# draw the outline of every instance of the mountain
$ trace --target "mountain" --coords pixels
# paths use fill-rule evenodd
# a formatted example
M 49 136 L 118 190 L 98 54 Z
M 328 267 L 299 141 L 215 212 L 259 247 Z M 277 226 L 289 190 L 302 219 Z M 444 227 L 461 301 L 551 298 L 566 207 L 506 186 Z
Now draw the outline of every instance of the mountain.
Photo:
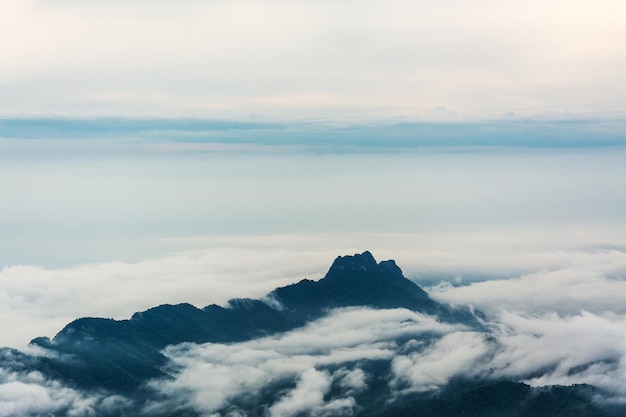
M 368 251 L 352 256 L 338 256 L 323 279 L 316 281 L 304 279 L 295 284 L 275 289 L 264 300 L 242 299 L 231 300 L 226 307 L 212 305 L 199 309 L 189 304 L 163 305 L 135 314 L 128 320 L 118 320 L 98 318 L 81 318 L 70 323 L 52 339 L 41 337 L 32 340 L 31 344 L 65 355 L 71 355 L 75 360 L 70 364 L 49 359 L 46 365 L 64 378 L 84 386 L 104 388 L 123 393 L 128 393 L 138 389 L 147 379 L 165 376 L 161 369 L 167 360 L 161 352 L 166 346 L 185 342 L 202 343 L 227 343 L 243 341 L 269 334 L 291 330 L 323 316 L 332 308 L 363 306 L 378 308 L 404 308 L 438 316 L 443 320 L 477 324 L 475 320 L 468 312 L 451 308 L 434 301 L 417 285 L 406 278 L 393 260 L 378 263 Z

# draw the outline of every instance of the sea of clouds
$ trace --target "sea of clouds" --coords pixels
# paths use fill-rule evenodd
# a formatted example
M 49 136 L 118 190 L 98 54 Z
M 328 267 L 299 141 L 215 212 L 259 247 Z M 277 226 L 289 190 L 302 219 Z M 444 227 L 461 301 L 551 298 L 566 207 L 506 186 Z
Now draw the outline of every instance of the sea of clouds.
M 146 387 L 150 400 L 139 403 L 104 392 L 80 392 L 23 365 L 26 359 L 48 354 L 25 346 L 27 336 L 52 335 L 73 318 L 85 315 L 128 317 L 135 307 L 189 301 L 201 306 L 243 296 L 261 297 L 272 289 L 307 277 L 318 280 L 337 253 L 328 249 L 323 235 L 316 242 L 293 236 L 275 236 L 267 239 L 235 238 L 226 246 L 178 253 L 165 258 L 136 263 L 104 263 L 57 270 L 21 266 L 2 270 L 3 328 L 12 329 L 7 321 L 22 324 L 5 333 L 8 341 L 27 355 L 17 352 L 13 362 L 5 358 L 0 373 L 0 416 L 64 411 L 69 415 L 99 415 L 108 410 L 125 408 L 148 414 L 190 408 L 202 413 L 241 414 L 243 408 L 258 405 L 262 395 L 271 395 L 263 411 L 272 417 L 306 414 L 317 416 L 355 413 L 359 406 L 359 397 L 376 379 L 366 364 L 378 360 L 388 364 L 384 384 L 392 395 L 436 392 L 450 381 L 461 378 L 508 379 L 525 382 L 533 386 L 591 384 L 605 391 L 601 401 L 623 402 L 626 383 L 626 243 L 621 230 L 496 233 L 484 235 L 371 235 L 370 241 L 379 243 L 369 247 L 380 260 L 394 257 L 407 275 L 423 286 L 435 300 L 484 312 L 483 329 L 439 322 L 435 318 L 402 309 L 380 310 L 361 308 L 334 310 L 326 317 L 289 332 L 235 344 L 185 344 L 168 347 L 164 353 L 171 359 L 168 370 L 173 378 L 149 381 Z M 354 241 L 352 236 L 332 241 L 338 245 Z M 380 245 L 391 249 L 377 251 Z

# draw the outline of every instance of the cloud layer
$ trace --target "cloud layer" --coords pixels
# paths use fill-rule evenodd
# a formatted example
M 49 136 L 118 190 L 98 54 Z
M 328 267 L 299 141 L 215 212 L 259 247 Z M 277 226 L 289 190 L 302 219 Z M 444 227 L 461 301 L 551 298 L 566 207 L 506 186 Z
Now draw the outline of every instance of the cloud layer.
M 403 310 L 382 310 L 351 309 L 336 311 L 327 318 L 281 336 L 260 339 L 228 346 L 215 344 L 172 346 L 165 351 L 173 361 L 174 379 L 154 381 L 149 385 L 159 393 L 160 400 L 149 404 L 145 412 L 190 408 L 203 413 L 245 413 L 241 407 L 264 407 L 268 416 L 325 415 L 331 412 L 349 416 L 356 411 L 369 385 L 382 378 L 391 394 L 436 393 L 453 380 L 517 380 L 536 386 L 550 385 L 592 384 L 604 390 L 607 396 L 597 401 L 624 401 L 626 340 L 626 315 L 604 317 L 585 312 L 575 316 L 562 317 L 555 314 L 523 315 L 504 312 L 490 318 L 486 330 L 482 331 L 438 323 L 431 318 Z M 367 367 L 372 360 L 389 363 L 389 370 L 372 373 Z

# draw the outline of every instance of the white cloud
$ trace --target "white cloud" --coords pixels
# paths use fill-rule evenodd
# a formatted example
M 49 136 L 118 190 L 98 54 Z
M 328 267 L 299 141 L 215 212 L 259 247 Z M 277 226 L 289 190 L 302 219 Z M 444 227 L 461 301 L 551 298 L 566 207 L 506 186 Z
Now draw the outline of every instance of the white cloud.
M 363 370 L 357 368 L 352 370 L 341 370 L 336 372 L 335 376 L 340 378 L 339 383 L 340 386 L 349 390 L 349 392 L 359 391 L 365 389 L 367 386 L 367 376 Z
M 410 391 L 423 392 L 435 391 L 446 385 L 453 376 L 471 376 L 480 370 L 480 361 L 489 351 L 484 334 L 472 332 L 455 332 L 446 335 L 423 351 L 395 357 L 392 364 L 394 378 L 391 382 L 392 386 Z
M 573 316 L 561 317 L 554 313 L 537 316 L 502 313 L 489 322 L 490 331 L 486 333 L 458 332 L 448 334 L 424 350 L 393 357 L 394 378 L 391 385 L 407 391 L 428 392 L 444 386 L 452 377 L 471 378 L 504 379 L 522 381 L 535 386 L 554 385 L 592 384 L 623 400 L 625 383 L 624 363 L 626 356 L 626 315 L 599 316 L 586 312 Z
M 622 396 L 626 382 L 624 378 L 624 362 L 626 355 L 626 316 L 620 315 L 598 316 L 585 311 L 577 315 L 562 317 L 552 314 L 537 316 L 521 316 L 505 312 L 498 318 L 501 326 L 497 332 L 500 345 L 490 364 L 496 375 L 506 377 L 522 377 L 534 385 L 562 384 L 567 385 L 582 383 L 592 384 Z M 530 376 L 542 371 L 538 376 Z
M 201 307 L 213 303 L 224 304 L 229 299 L 237 297 L 260 298 L 276 287 L 288 284 L 306 277 L 319 278 L 319 272 L 310 273 L 318 268 L 320 258 L 333 259 L 329 254 L 317 254 L 307 258 L 302 256 L 297 263 L 281 262 L 291 255 L 277 247 L 273 252 L 239 248 L 222 248 L 214 250 L 186 252 L 155 260 L 133 263 L 116 262 L 100 264 L 89 264 L 73 268 L 52 270 L 31 266 L 4 267 L 0 273 L 0 326 L 3 330 L 3 344 L 21 349 L 33 337 L 45 335 L 52 336 L 68 323 L 76 318 L 86 316 L 128 318 L 135 312 L 166 303 L 172 304 L 189 302 Z
M 534 316 L 506 313 L 491 317 L 485 332 L 437 323 L 430 318 L 402 310 L 373 310 L 356 308 L 335 311 L 330 316 L 285 334 L 230 345 L 208 344 L 201 345 L 185 344 L 168 348 L 165 353 L 173 360 L 173 379 L 151 381 L 150 385 L 159 395 L 159 400 L 146 409 L 148 413 L 166 407 L 191 407 L 201 412 L 212 413 L 228 410 L 229 404 L 239 404 L 246 399 L 249 404 L 265 404 L 272 416 L 291 416 L 303 413 L 313 416 L 333 412 L 350 415 L 359 405 L 355 397 L 368 388 L 369 378 L 364 363 L 369 360 L 381 360 L 390 362 L 390 375 L 375 375 L 377 380 L 384 379 L 395 394 L 436 392 L 454 379 L 485 380 L 503 379 L 521 381 L 537 386 L 552 384 L 569 385 L 583 383 L 596 385 L 607 393 L 612 401 L 623 400 L 626 350 L 626 315 L 599 316 L 586 312 L 573 316 L 560 316 L 554 313 Z M 407 340 L 398 346 L 397 340 Z M 332 391 L 333 386 L 341 389 Z
M 59 381 L 49 380 L 38 371 L 11 371 L 0 367 L 0 417 L 51 415 L 64 415 L 70 417 L 77 417 L 103 415 L 113 411 L 119 411 L 130 408 L 132 404 L 130 400 L 120 396 L 101 393 L 91 393 L 81 392 L 67 386 Z M 7 362 L 1 365 L 7 366 Z
M 533 313 L 555 311 L 572 314 L 585 310 L 601 313 L 607 312 L 622 313 L 626 312 L 623 302 L 626 296 L 626 253 L 622 250 L 612 250 L 608 249 L 589 253 L 575 251 L 570 253 L 544 254 L 535 255 L 539 260 L 539 266 L 535 261 L 534 266 L 540 269 L 507 279 L 497 279 L 474 283 L 456 288 L 446 284 L 429 288 L 430 295 L 441 302 L 466 305 L 468 304 L 487 312 L 495 312 L 503 308 Z M 533 265 L 532 256 L 524 257 L 528 261 L 527 266 Z
M 295 388 L 270 407 L 269 412 L 271 417 L 291 417 L 305 412 L 309 412 L 313 409 L 322 407 L 324 403 L 324 396 L 330 389 L 330 375 L 326 372 L 317 371 L 313 369 L 309 369 L 303 372 Z
M 150 383 L 151 387 L 165 396 L 165 401 L 148 405 L 147 413 L 175 404 L 180 407 L 190 405 L 204 412 L 215 412 L 243 396 L 253 397 L 265 387 L 271 386 L 283 381 L 294 381 L 296 385 L 272 404 L 271 415 L 282 416 L 294 415 L 301 411 L 309 410 L 313 415 L 329 411 L 348 413 L 356 405 L 352 396 L 366 388 L 366 373 L 357 367 L 349 369 L 343 367 L 331 373 L 324 368 L 345 363 L 357 363 L 362 360 L 391 359 L 395 347 L 394 339 L 415 334 L 441 334 L 461 327 L 442 324 L 430 317 L 404 310 L 374 310 L 358 308 L 335 311 L 329 316 L 296 330 L 280 335 L 230 345 L 212 344 L 197 345 L 187 344 L 169 347 L 165 352 L 173 361 L 174 379 L 158 380 Z M 342 395 L 327 401 L 323 399 L 334 382 L 342 388 Z

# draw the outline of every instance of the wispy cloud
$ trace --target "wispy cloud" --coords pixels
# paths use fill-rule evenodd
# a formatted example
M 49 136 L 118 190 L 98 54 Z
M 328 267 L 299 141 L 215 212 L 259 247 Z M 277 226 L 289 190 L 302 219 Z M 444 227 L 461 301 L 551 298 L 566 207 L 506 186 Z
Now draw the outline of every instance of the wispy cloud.
M 556 254 L 552 260 L 540 269 L 513 277 L 507 280 L 497 279 L 455 287 L 448 282 L 429 288 L 430 295 L 443 302 L 455 304 L 468 304 L 485 311 L 496 311 L 505 307 L 510 310 L 529 312 L 541 312 L 556 311 L 563 314 L 575 314 L 583 310 L 591 311 L 601 314 L 609 312 L 621 314 L 626 312 L 625 308 L 620 302 L 626 295 L 626 251 L 606 250 L 593 253 L 587 253 L 576 251 L 569 254 Z M 568 258 L 568 262 L 560 263 Z
M 260 339 L 227 346 L 215 344 L 172 346 L 165 351 L 173 362 L 173 379 L 151 381 L 150 387 L 158 393 L 159 400 L 151 402 L 144 412 L 190 408 L 203 413 L 228 413 L 240 407 L 267 407 L 270 416 L 292 416 L 304 412 L 309 415 L 321 415 L 331 409 L 347 415 L 355 411 L 372 381 L 384 381 L 393 396 L 411 393 L 436 393 L 453 380 L 484 381 L 504 379 L 522 381 L 535 386 L 554 384 L 568 385 L 586 383 L 602 388 L 610 401 L 624 401 L 623 363 L 626 356 L 624 316 L 600 316 L 585 312 L 571 317 L 562 317 L 555 314 L 531 315 L 504 313 L 489 318 L 486 330 L 480 331 L 438 323 L 430 318 L 402 310 L 373 310 L 354 309 L 334 312 L 327 318 L 281 336 Z M 388 370 L 378 367 L 375 375 L 368 370 L 368 361 L 382 361 L 389 364 Z
M 367 373 L 358 367 L 345 368 L 341 365 L 367 360 L 390 360 L 394 354 L 396 338 L 407 337 L 417 334 L 444 334 L 460 327 L 439 323 L 432 318 L 404 310 L 387 310 L 349 309 L 339 311 L 304 328 L 275 337 L 270 337 L 232 345 L 209 344 L 201 345 L 185 344 L 168 348 L 165 353 L 172 359 L 176 377 L 172 380 L 153 381 L 150 386 L 166 397 L 165 402 L 150 405 L 147 410 L 154 410 L 160 407 L 172 407 L 173 401 L 180 407 L 192 406 L 204 412 L 212 412 L 221 409 L 243 397 L 253 396 L 280 382 L 296 385 L 269 407 L 272 416 L 292 415 L 305 411 L 315 414 L 332 408 L 346 408 L 350 411 L 355 404 L 354 395 L 366 387 Z M 341 388 L 339 395 L 329 401 L 324 400 L 333 384 Z M 331 367 L 340 368 L 332 372 Z

